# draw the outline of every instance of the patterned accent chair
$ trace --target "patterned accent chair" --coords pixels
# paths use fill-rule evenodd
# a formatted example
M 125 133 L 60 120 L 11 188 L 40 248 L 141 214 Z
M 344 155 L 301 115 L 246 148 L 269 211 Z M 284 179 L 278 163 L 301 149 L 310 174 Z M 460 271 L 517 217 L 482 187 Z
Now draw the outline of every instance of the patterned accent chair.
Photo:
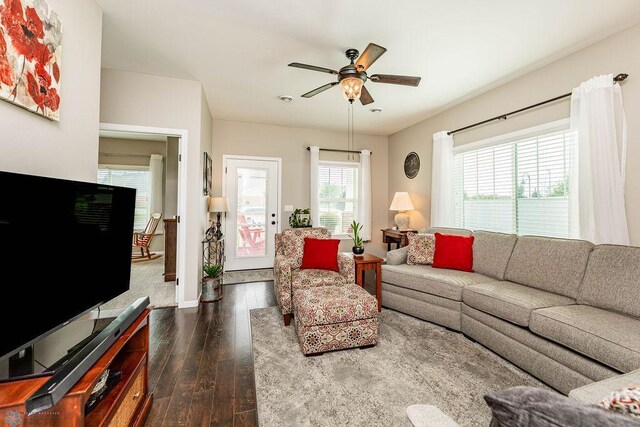
M 282 313 L 285 326 L 290 324 L 293 311 L 293 293 L 297 290 L 326 285 L 337 286 L 349 283 L 355 283 L 355 265 L 353 259 L 347 255 L 338 252 L 339 272 L 324 270 L 307 269 L 300 270 L 302 260 L 304 244 L 304 238 L 330 239 L 331 235 L 327 229 L 319 227 L 312 228 L 299 228 L 283 230 L 282 234 L 277 234 L 275 239 L 276 253 L 274 265 L 274 287 L 277 301 Z

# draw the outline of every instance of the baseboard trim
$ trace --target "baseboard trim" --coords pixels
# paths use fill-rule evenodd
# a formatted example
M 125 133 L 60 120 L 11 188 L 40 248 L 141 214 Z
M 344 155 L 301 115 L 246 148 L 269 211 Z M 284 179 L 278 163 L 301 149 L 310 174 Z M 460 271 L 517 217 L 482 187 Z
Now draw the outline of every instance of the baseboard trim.
M 187 300 L 189 301 L 184 301 L 183 304 L 179 305 L 178 308 L 190 308 L 197 307 L 199 304 L 199 300 Z

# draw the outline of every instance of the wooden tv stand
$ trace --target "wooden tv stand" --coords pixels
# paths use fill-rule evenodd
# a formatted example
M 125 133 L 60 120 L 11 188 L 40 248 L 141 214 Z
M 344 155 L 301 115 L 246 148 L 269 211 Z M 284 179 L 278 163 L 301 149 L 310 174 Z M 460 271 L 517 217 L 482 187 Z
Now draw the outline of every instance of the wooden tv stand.
M 0 425 L 11 427 L 20 426 L 142 426 L 150 410 L 152 402 L 152 396 L 148 389 L 149 315 L 151 309 L 147 308 L 57 404 L 50 409 L 26 417 L 25 402 L 49 377 L 26 379 L 0 384 Z M 108 393 L 89 414 L 85 415 L 85 405 L 103 371 L 108 368 L 122 372 L 122 378 Z

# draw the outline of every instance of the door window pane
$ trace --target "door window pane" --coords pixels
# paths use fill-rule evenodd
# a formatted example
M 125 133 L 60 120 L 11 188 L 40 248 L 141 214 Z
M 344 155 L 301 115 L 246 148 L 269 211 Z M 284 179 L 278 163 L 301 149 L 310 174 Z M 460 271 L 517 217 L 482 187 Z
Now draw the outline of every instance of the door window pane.
M 241 257 L 266 256 L 265 242 L 267 218 L 266 208 L 267 204 L 267 170 L 256 168 L 237 168 L 237 215 L 236 238 L 236 256 Z

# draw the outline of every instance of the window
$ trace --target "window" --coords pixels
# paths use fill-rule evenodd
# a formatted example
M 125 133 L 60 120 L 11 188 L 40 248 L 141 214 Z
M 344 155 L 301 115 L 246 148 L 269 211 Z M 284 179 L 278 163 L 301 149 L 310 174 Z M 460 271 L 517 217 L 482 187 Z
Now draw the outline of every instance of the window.
M 136 198 L 134 224 L 134 229 L 141 232 L 145 228 L 150 216 L 150 173 L 147 167 L 121 166 L 106 166 L 100 165 L 98 171 L 98 183 L 132 188 L 136 189 Z
M 351 221 L 359 219 L 359 164 L 344 162 L 321 162 L 319 166 L 319 225 L 327 228 L 333 235 L 344 236 L 351 232 L 350 227 Z
M 531 234 L 558 237 L 570 237 L 571 231 L 568 191 L 570 156 L 576 144 L 575 134 L 569 131 L 566 120 L 560 124 L 556 123 L 539 127 L 520 133 L 519 137 L 513 135 L 497 138 L 488 143 L 471 144 L 472 150 L 463 146 L 454 152 L 454 197 L 455 221 L 457 226 L 474 230 L 486 230 L 527 235 Z

